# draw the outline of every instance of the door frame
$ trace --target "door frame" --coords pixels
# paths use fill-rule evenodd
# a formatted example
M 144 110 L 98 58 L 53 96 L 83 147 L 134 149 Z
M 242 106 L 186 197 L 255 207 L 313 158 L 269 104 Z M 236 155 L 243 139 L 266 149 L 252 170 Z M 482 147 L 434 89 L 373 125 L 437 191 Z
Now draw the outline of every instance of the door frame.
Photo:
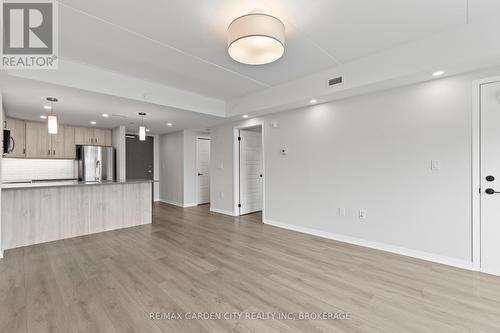
M 196 156 L 195 160 L 196 166 L 196 170 L 198 167 L 198 140 L 206 140 L 210 141 L 210 161 L 211 159 L 211 140 L 210 136 L 206 136 L 198 135 L 200 136 L 196 136 Z M 199 200 L 199 178 L 200 177 L 196 176 L 196 201 L 197 205 L 200 205 Z M 211 199 L 210 197 L 210 201 L 205 204 L 210 204 Z M 209 177 L 210 179 L 211 177 L 211 171 Z M 209 165 L 209 170 L 210 168 L 210 163 Z M 211 183 L 211 178 L 210 180 L 210 185 Z M 195 171 L 198 173 L 198 170 Z
M 238 205 L 240 201 L 240 155 L 238 138 L 240 129 L 241 130 L 257 127 L 261 126 L 261 135 L 262 157 L 263 178 L 262 189 L 262 222 L 266 221 L 265 214 L 265 192 L 266 194 L 265 185 L 266 180 L 265 147 L 264 141 L 265 137 L 265 130 L 264 121 L 258 121 L 254 122 L 250 122 L 243 125 L 234 127 L 233 132 L 234 137 L 233 138 L 234 145 L 233 146 L 233 154 L 234 158 L 233 165 L 234 175 L 233 184 L 234 182 L 233 201 L 234 206 L 233 209 L 233 216 L 240 216 L 240 209 Z
M 500 76 L 496 76 L 472 81 L 472 132 L 472 142 L 471 146 L 472 160 L 471 168 L 472 172 L 471 178 L 472 182 L 471 207 L 471 215 L 472 221 L 471 225 L 472 237 L 472 270 L 483 271 L 481 264 L 481 196 L 480 192 L 481 182 L 481 86 L 487 84 L 498 82 L 500 82 Z

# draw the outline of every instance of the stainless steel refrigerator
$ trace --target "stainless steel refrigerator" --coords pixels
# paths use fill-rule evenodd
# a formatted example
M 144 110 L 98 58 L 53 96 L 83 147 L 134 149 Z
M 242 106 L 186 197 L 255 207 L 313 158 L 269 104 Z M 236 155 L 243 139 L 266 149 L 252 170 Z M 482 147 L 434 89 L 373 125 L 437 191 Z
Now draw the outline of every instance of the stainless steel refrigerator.
M 79 145 L 77 147 L 78 173 L 79 181 L 97 182 L 104 181 L 115 181 L 115 150 L 113 147 L 101 146 Z

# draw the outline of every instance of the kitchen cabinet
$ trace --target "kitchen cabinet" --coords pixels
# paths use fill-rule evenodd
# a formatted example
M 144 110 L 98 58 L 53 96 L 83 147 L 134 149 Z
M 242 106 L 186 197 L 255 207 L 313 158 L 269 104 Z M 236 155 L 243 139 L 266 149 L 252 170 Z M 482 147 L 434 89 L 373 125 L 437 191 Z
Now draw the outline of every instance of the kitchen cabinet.
M 47 128 L 47 124 L 43 123 L 33 122 L 26 122 L 26 158 L 51 158 L 51 138 Z
M 75 145 L 92 145 L 111 146 L 111 130 L 107 129 L 92 128 L 88 128 L 76 127 L 75 130 Z
M 96 128 L 93 130 L 94 134 L 94 144 L 97 145 L 105 145 L 106 137 L 105 129 L 98 129 Z
M 112 130 L 110 129 L 106 129 L 105 132 L 105 146 L 112 146 Z
M 90 128 L 76 127 L 75 130 L 75 144 L 78 145 L 91 145 L 93 144 L 94 134 L 94 129 Z
M 10 134 L 12 138 L 13 143 L 11 146 L 12 150 L 13 151 L 6 155 L 6 157 L 19 158 L 25 157 L 25 145 L 26 125 L 26 121 L 10 118 L 6 118 L 5 123 L 5 128 L 10 130 Z
M 58 125 L 58 134 L 52 135 L 48 133 L 47 123 L 26 121 L 12 118 L 6 118 L 5 123 L 5 128 L 10 130 L 15 143 L 13 152 L 5 155 L 5 157 L 20 158 L 67 159 L 76 159 L 76 145 L 91 145 L 112 146 L 112 129 L 106 129 L 78 127 L 63 125 Z
M 76 155 L 75 134 L 75 128 L 71 126 L 59 125 L 58 134 L 51 135 L 51 145 L 52 150 L 51 154 L 51 158 L 68 159 L 75 159 Z

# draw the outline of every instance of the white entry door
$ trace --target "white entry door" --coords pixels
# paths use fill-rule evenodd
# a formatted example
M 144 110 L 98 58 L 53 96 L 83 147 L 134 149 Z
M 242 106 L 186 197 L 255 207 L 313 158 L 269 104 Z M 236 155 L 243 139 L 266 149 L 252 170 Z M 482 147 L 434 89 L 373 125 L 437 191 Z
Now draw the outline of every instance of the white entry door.
M 263 193 L 262 148 L 262 137 L 261 132 L 246 130 L 240 130 L 240 142 L 239 140 L 240 153 L 240 215 L 246 214 L 262 210 Z
M 481 196 L 481 270 L 488 273 L 500 275 L 500 192 L 500 173 L 500 82 L 486 84 L 481 86 Z
M 210 202 L 210 175 L 209 171 L 210 159 L 210 140 L 206 139 L 198 138 L 197 141 L 197 188 L 198 204 L 204 204 Z

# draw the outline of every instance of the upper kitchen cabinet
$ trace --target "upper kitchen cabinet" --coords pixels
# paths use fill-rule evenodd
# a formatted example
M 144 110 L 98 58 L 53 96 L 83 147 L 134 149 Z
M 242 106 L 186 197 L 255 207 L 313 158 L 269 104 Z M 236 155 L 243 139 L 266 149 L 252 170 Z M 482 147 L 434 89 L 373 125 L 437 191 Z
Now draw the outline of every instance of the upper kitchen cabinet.
M 75 130 L 75 145 L 94 145 L 107 146 L 111 146 L 111 130 L 107 129 L 91 128 L 84 128 L 77 127 Z
M 58 129 L 58 133 L 52 136 L 52 147 L 51 158 L 68 159 L 75 159 L 76 155 L 75 134 L 75 127 L 60 125 Z
M 94 143 L 94 129 L 90 128 L 76 127 L 75 130 L 75 144 L 78 145 L 93 145 Z
M 96 128 L 92 131 L 94 131 L 94 144 L 97 145 L 105 145 L 106 137 L 106 130 L 104 129 L 100 129 Z
M 12 151 L 6 155 L 6 157 L 19 158 L 25 157 L 25 145 L 26 125 L 26 121 L 10 118 L 6 118 L 5 123 L 5 128 L 10 130 L 10 134 L 12 139 L 12 143 L 10 148 Z
M 43 123 L 33 122 L 26 122 L 26 158 L 51 158 L 52 156 L 51 138 L 47 128 L 47 124 Z

